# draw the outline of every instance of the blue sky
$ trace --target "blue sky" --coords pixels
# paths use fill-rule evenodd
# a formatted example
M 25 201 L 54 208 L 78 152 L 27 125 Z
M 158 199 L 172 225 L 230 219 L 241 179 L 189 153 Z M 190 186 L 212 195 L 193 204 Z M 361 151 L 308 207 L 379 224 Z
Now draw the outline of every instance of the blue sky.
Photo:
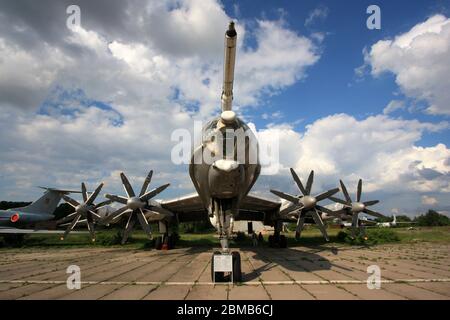
M 404 98 L 395 82 L 393 74 L 386 73 L 376 79 L 368 74 L 359 79 L 355 74 L 355 69 L 364 64 L 363 50 L 378 41 L 387 38 L 392 38 L 397 34 L 406 32 L 419 22 L 436 13 L 448 14 L 450 9 L 450 1 L 362 1 L 356 0 L 344 1 L 248 1 L 223 1 L 227 12 L 235 12 L 238 5 L 238 18 L 245 20 L 247 19 L 267 17 L 278 20 L 282 8 L 281 16 L 291 28 L 302 34 L 321 32 L 326 35 L 322 45 L 320 61 L 309 69 L 307 78 L 287 88 L 280 94 L 267 100 L 268 112 L 281 110 L 284 116 L 276 121 L 289 121 L 293 119 L 304 119 L 296 125 L 299 130 L 306 124 L 333 113 L 347 113 L 359 118 L 374 114 L 381 113 L 391 100 Z M 380 5 L 382 24 L 381 30 L 370 30 L 366 28 L 367 7 L 372 4 Z M 438 133 L 424 134 L 419 145 L 428 146 L 441 142 L 449 144 L 450 136 L 448 130 Z M 421 121 L 440 121 L 449 117 L 428 115 L 421 112 L 410 113 L 406 111 L 399 111 L 395 114 L 406 119 L 417 119 Z M 305 21 L 315 8 L 326 8 L 326 17 L 317 19 L 309 26 L 305 26 Z M 271 123 L 273 119 L 266 120 L 255 117 L 256 124 L 261 126 Z
M 29 200 L 41 194 L 36 185 L 70 188 L 78 188 L 82 180 L 92 185 L 106 181 L 105 193 L 123 193 L 118 175 L 122 170 L 139 186 L 150 169 L 155 170 L 153 186 L 170 182 L 172 186 L 160 196 L 166 198 L 193 192 L 193 187 L 185 167 L 170 162 L 172 132 L 180 127 L 193 131 L 193 120 L 207 120 L 219 113 L 222 75 L 223 34 L 229 20 L 236 20 L 239 35 L 234 104 L 239 113 L 256 128 L 261 142 L 280 137 L 280 169 L 277 175 L 263 176 L 254 187 L 257 193 L 268 195 L 270 187 L 296 193 L 289 171 L 292 166 L 304 180 L 311 169 L 316 171 L 316 191 L 336 186 L 341 178 L 353 191 L 359 178 L 363 179 L 367 198 L 382 200 L 377 209 L 387 214 L 398 213 L 413 215 L 432 207 L 445 213 L 450 213 L 450 77 L 450 1 L 251 1 L 187 0 L 141 1 L 123 0 L 31 1 L 0 2 L 0 148 L 9 151 L 0 153 L 0 199 Z M 381 30 L 366 29 L 367 7 L 375 3 L 381 8 Z M 66 27 L 66 6 L 75 3 L 81 8 L 81 25 L 73 30 Z

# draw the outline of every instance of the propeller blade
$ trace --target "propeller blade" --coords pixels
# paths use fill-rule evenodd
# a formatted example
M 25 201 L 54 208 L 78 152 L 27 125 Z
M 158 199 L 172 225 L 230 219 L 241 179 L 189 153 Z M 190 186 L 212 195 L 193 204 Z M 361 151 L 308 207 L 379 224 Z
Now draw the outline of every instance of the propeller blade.
M 126 227 L 124 231 L 121 243 L 122 245 L 125 244 L 129 236 L 133 230 L 136 220 L 136 216 L 133 211 L 132 215 L 131 213 L 127 222 Z
M 327 198 L 333 195 L 339 191 L 339 188 L 334 188 L 336 189 L 332 189 L 320 194 L 315 197 L 317 201 L 317 202 Z
M 147 176 L 144 182 L 139 195 L 140 197 L 145 194 L 151 181 L 153 173 L 153 170 L 151 170 Z
M 86 186 L 84 182 L 81 183 L 81 188 L 82 192 L 83 202 L 86 202 L 88 198 L 88 195 Z
M 116 202 L 123 204 L 127 204 L 128 199 L 124 197 L 115 195 L 105 194 L 105 197 L 111 201 Z
M 388 218 L 380 213 L 373 211 L 369 209 L 366 208 L 362 211 L 370 215 L 380 218 Z
M 110 200 L 108 200 L 101 202 L 94 206 L 94 209 L 97 209 L 106 205 L 108 205 L 112 203 L 114 201 Z
M 354 213 L 352 217 L 352 229 L 351 227 L 352 236 L 353 240 L 356 236 L 356 234 L 358 226 L 358 213 Z
M 303 208 L 304 207 L 300 204 L 293 204 L 280 211 L 279 214 L 281 216 L 287 215 L 288 214 L 299 209 Z
M 315 211 L 311 211 L 312 216 L 315 222 L 322 234 L 326 241 L 330 241 L 329 240 L 325 227 L 321 218 L 320 215 L 317 210 L 313 210 Z
M 64 240 L 67 236 L 73 229 L 78 222 L 81 216 L 81 214 L 77 214 L 66 230 L 61 238 L 61 240 Z
M 296 173 L 293 168 L 290 168 L 291 173 L 293 178 L 302 194 L 305 195 L 307 195 L 306 191 L 301 181 Z
M 337 203 L 343 204 L 345 206 L 350 206 L 351 204 L 345 201 L 335 197 L 329 196 L 331 197 L 327 197 L 331 200 Z
M 297 222 L 296 231 L 295 236 L 296 240 L 299 240 L 300 238 L 304 223 L 305 217 L 300 212 Z
M 293 203 L 298 203 L 298 198 L 289 194 L 279 191 L 271 189 L 270 192 L 278 196 L 279 197 L 289 201 Z
M 335 212 L 325 207 L 318 205 L 316 205 L 316 207 L 319 211 L 324 212 L 331 215 L 335 215 Z
M 147 221 L 150 222 L 159 221 L 165 218 L 166 218 L 166 216 L 165 214 L 161 214 L 158 212 L 151 210 L 147 210 L 149 209 L 145 210 L 144 215 Z
M 104 185 L 103 181 L 88 198 L 85 202 L 88 205 L 92 205 Z
M 136 213 L 140 224 L 145 233 L 147 234 L 150 239 L 151 236 L 151 230 L 150 225 L 149 225 L 144 213 L 142 209 L 139 209 Z
M 95 212 L 91 210 L 88 212 L 90 214 L 93 219 L 94 217 L 94 220 L 100 220 L 101 218 L 102 217 Z
M 77 213 L 78 212 L 74 212 L 70 214 L 63 218 L 62 218 L 55 223 L 58 225 L 64 223 L 71 220 Z
M 148 192 L 140 197 L 140 200 L 143 201 L 147 201 L 163 191 L 171 184 L 165 184 Z
M 120 178 L 121 176 L 122 183 L 127 194 L 129 198 L 134 197 L 135 197 L 135 194 L 133 188 L 132 188 L 130 183 L 128 179 L 123 172 L 121 173 L 120 174 Z
M 150 206 L 150 210 L 156 212 L 160 214 L 165 215 L 172 217 L 174 214 L 170 211 L 164 208 L 156 206 Z
M 352 202 L 351 198 L 342 180 L 340 180 L 340 183 L 342 191 L 346 200 L 348 204 L 351 204 Z
M 103 224 L 106 225 L 116 218 L 123 214 L 128 210 L 129 210 L 127 206 L 125 206 L 121 208 L 112 213 L 100 222 Z
M 62 198 L 73 207 L 75 208 L 76 207 L 80 205 L 77 201 L 66 195 L 62 195 Z
M 310 195 L 312 187 L 312 185 L 314 177 L 314 172 L 313 169 L 310 173 L 310 174 L 307 181 L 306 189 L 307 195 Z
M 358 183 L 357 192 L 357 202 L 360 202 L 361 198 L 362 188 L 362 179 L 359 179 Z
M 87 227 L 91 237 L 91 241 L 94 242 L 95 242 L 95 233 L 93 220 L 93 216 L 92 213 L 94 213 L 90 211 L 87 215 Z
M 371 206 L 376 204 L 379 203 L 379 200 L 375 200 L 371 201 L 367 201 L 362 203 L 367 207 L 367 206 Z
M 365 227 L 362 223 L 359 227 L 361 237 L 362 236 L 366 241 L 367 239 L 366 229 Z

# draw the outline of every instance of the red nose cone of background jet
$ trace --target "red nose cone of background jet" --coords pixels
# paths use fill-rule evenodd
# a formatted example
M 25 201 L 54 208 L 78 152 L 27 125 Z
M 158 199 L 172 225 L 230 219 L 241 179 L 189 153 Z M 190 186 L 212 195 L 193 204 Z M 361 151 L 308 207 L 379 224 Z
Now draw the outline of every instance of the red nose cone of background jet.
M 20 218 L 19 214 L 17 213 L 13 214 L 10 218 L 10 220 L 12 223 L 16 223 Z

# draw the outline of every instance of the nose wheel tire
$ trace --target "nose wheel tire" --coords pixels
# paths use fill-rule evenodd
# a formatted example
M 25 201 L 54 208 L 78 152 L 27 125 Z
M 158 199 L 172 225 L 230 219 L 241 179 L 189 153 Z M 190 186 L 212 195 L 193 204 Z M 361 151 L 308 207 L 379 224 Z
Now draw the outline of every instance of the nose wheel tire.
M 162 238 L 163 237 L 159 236 L 155 238 L 155 249 L 157 250 L 161 250 L 162 246 Z
M 239 252 L 232 252 L 233 264 L 233 283 L 242 282 L 241 262 L 241 257 Z

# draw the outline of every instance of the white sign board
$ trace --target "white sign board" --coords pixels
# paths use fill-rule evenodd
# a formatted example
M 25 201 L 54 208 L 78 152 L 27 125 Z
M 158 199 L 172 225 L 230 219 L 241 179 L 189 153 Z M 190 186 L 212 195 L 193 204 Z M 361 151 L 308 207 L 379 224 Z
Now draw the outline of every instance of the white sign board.
M 214 272 L 232 272 L 233 267 L 232 264 L 232 255 L 226 254 L 223 254 L 219 255 L 214 255 Z

